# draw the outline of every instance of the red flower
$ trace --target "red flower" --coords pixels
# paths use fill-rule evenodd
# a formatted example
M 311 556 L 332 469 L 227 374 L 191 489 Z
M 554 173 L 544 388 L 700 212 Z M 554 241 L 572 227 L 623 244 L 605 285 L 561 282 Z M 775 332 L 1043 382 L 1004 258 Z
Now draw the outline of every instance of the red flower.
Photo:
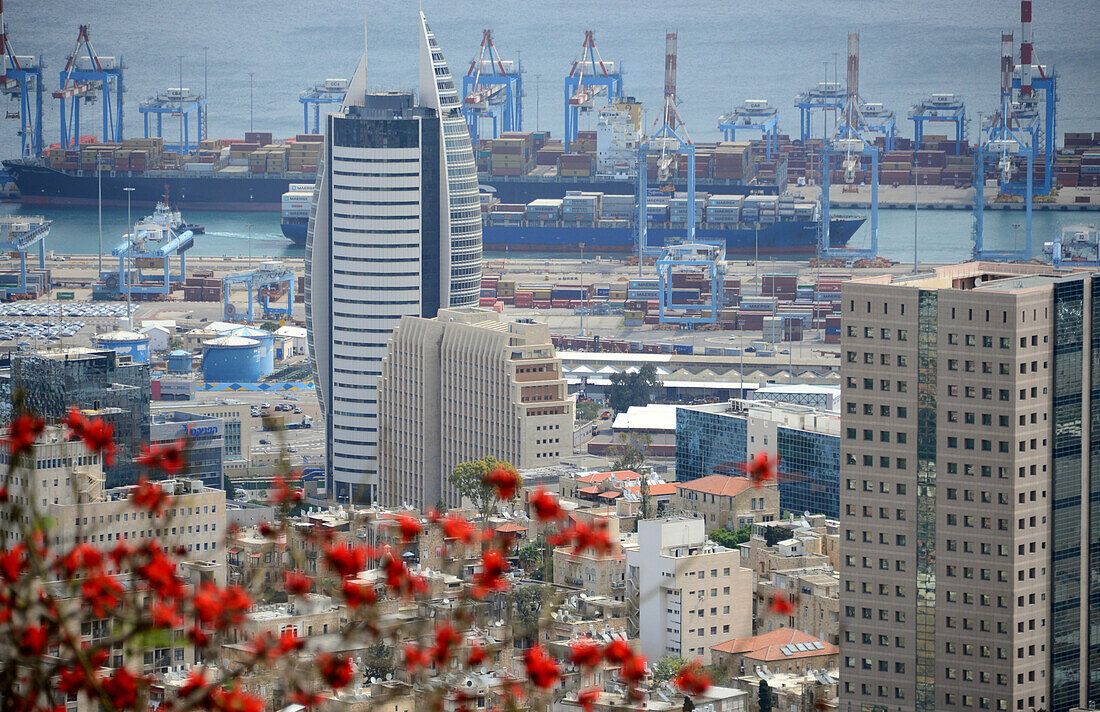
M 760 488 L 766 483 L 777 479 L 777 470 L 780 458 L 777 454 L 773 459 L 766 452 L 760 451 L 748 462 L 738 465 L 739 469 L 746 474 L 746 476 L 755 487 Z
M 6 440 L 9 444 L 9 451 L 12 456 L 31 454 L 35 440 L 44 432 L 45 424 L 43 420 L 34 416 L 26 414 L 20 414 L 11 422 Z
M 363 605 L 371 605 L 375 603 L 377 599 L 377 594 L 373 586 L 366 584 L 356 582 L 352 580 L 344 580 L 342 588 L 346 603 L 349 608 L 355 609 Z
M 588 526 L 584 522 L 576 521 L 562 531 L 548 539 L 551 546 L 559 546 L 572 544 L 572 555 L 577 556 L 583 552 L 590 549 L 598 555 L 604 555 L 610 552 L 612 548 L 612 543 L 608 532 L 606 520 L 599 520 L 595 526 Z
M 289 699 L 292 703 L 301 705 L 309 709 L 319 706 L 325 701 L 324 697 L 317 693 L 308 692 L 300 689 L 294 689 L 290 694 Z
M 592 687 L 579 692 L 577 698 L 577 702 L 585 712 L 592 712 L 594 705 L 599 699 L 601 692 L 600 687 Z
M 404 648 L 404 654 L 406 669 L 409 673 L 414 675 L 422 668 L 427 666 L 429 661 L 429 657 L 427 652 L 414 643 L 407 643 Z
M 403 543 L 409 543 L 420 534 L 421 528 L 419 521 L 414 517 L 407 515 L 398 515 L 396 521 L 397 527 L 401 535 Z
M 435 635 L 435 642 L 431 649 L 430 653 L 433 661 L 438 667 L 444 667 L 451 656 L 454 649 L 462 644 L 463 639 L 453 627 L 448 623 L 437 624 Z
M 142 553 L 148 557 L 148 561 L 140 565 L 136 569 L 138 575 L 145 579 L 162 600 L 170 600 L 182 598 L 184 594 L 184 586 L 182 581 L 176 573 L 176 564 L 166 554 L 157 542 L 153 541 L 146 545 Z
M 172 444 L 162 445 L 142 446 L 141 454 L 136 458 L 136 462 L 150 469 L 160 470 L 170 476 L 174 475 L 183 469 L 185 462 L 184 452 L 187 440 L 179 439 Z
M 646 662 L 644 656 L 638 655 L 633 655 L 624 661 L 620 669 L 620 675 L 622 679 L 632 686 L 636 685 L 642 681 L 646 676 Z
M 795 611 L 795 599 L 791 599 L 780 593 L 775 593 L 772 597 L 769 606 L 770 610 L 774 613 L 780 615 L 792 615 Z
M 101 455 L 106 466 L 110 466 L 113 462 L 116 447 L 113 441 L 113 425 L 107 423 L 100 417 L 89 419 L 73 406 L 63 421 L 69 428 L 69 437 L 82 439 L 89 451 Z
M 321 653 L 316 657 L 318 670 L 327 684 L 334 689 L 344 688 L 352 681 L 352 664 L 350 658 L 329 653 Z
M 19 649 L 21 654 L 27 657 L 33 657 L 42 654 L 46 649 L 48 638 L 47 629 L 43 626 L 35 626 L 31 625 L 24 628 L 19 635 Z
M 490 592 L 506 590 L 508 585 L 503 576 L 508 570 L 508 564 L 502 553 L 496 549 L 488 549 L 482 554 L 481 570 L 473 576 L 474 588 L 472 594 L 475 598 L 482 598 Z
M 143 680 L 129 672 L 128 668 L 120 667 L 114 671 L 112 675 L 99 681 L 104 692 L 115 708 L 121 710 L 133 707 L 137 700 L 137 687 Z
M 311 578 L 300 571 L 287 571 L 284 573 L 285 583 L 284 587 L 288 595 L 294 595 L 303 596 L 309 593 L 312 587 L 313 582 Z
M 477 642 L 472 642 L 468 644 L 467 666 L 471 668 L 480 664 L 487 659 L 487 654 L 484 648 Z
M 215 689 L 210 696 L 214 709 L 226 712 L 264 712 L 264 703 L 263 699 L 252 695 L 240 689 L 238 681 L 234 681 L 233 687 L 229 689 Z
M 278 655 L 284 654 L 304 648 L 305 640 L 298 637 L 296 632 L 293 628 L 289 628 L 280 635 L 277 644 Z
M 159 514 L 165 511 L 174 499 L 165 492 L 161 486 L 150 482 L 146 477 L 142 476 L 137 484 L 131 491 L 130 497 L 135 507 L 147 510 L 154 514 Z
M 330 567 L 342 577 L 354 576 L 365 569 L 368 558 L 368 549 L 358 546 L 349 546 L 343 543 L 335 543 L 325 545 L 326 558 Z
M 385 571 L 387 588 L 399 596 L 410 596 L 427 590 L 427 583 L 424 578 L 411 572 L 403 561 L 391 552 L 387 552 L 380 562 L 380 566 Z
M 570 644 L 571 653 L 570 658 L 572 663 L 579 666 L 592 668 L 598 665 L 603 657 L 599 646 L 590 640 L 587 639 L 574 642 Z
M 0 552 L 0 575 L 5 581 L 13 583 L 17 581 L 28 567 L 27 548 L 26 544 L 19 544 L 10 549 Z
M 559 503 L 557 498 L 549 493 L 540 486 L 530 498 L 530 504 L 534 508 L 536 517 L 540 521 L 555 521 L 564 517 L 564 512 Z
M 272 481 L 272 491 L 270 501 L 272 504 L 279 505 L 286 503 L 294 504 L 302 501 L 303 497 L 303 491 L 299 488 L 291 488 L 285 478 L 280 475 L 276 475 Z
M 246 613 L 252 604 L 248 596 L 240 586 L 232 585 L 222 589 L 212 582 L 206 581 L 200 585 L 199 590 L 193 598 L 193 604 L 197 618 L 203 625 L 224 628 L 238 624 L 243 620 Z
M 441 520 L 445 539 L 457 541 L 468 545 L 475 543 L 475 531 L 473 526 L 467 520 L 460 516 L 455 514 L 449 514 Z
M 178 613 L 175 602 L 165 602 L 157 601 L 152 604 L 150 611 L 153 625 L 158 628 L 170 629 L 182 625 L 182 619 Z
M 504 463 L 498 463 L 491 469 L 483 479 L 483 485 L 496 489 L 497 497 L 503 502 L 514 498 L 520 484 L 519 476 L 515 469 Z
M 627 643 L 624 640 L 616 638 L 603 649 L 603 656 L 608 662 L 620 665 L 635 655 Z
M 88 604 L 97 617 L 102 618 L 106 616 L 107 611 L 115 609 L 119 605 L 123 592 L 123 588 L 113 576 L 101 572 L 83 581 L 81 588 L 81 594 L 84 602 Z
M 554 686 L 560 678 L 560 672 L 554 659 L 546 654 L 539 644 L 535 644 L 525 652 L 524 660 L 527 676 L 534 685 L 544 689 L 548 689 Z
M 102 560 L 102 553 L 89 543 L 80 543 L 75 546 L 63 557 L 58 559 L 58 567 L 65 573 L 70 576 L 77 572 L 81 568 L 91 569 L 100 567 Z
M 684 666 L 672 680 L 672 684 L 688 695 L 695 696 L 703 694 L 711 685 L 710 678 L 702 668 L 700 661 L 696 660 Z

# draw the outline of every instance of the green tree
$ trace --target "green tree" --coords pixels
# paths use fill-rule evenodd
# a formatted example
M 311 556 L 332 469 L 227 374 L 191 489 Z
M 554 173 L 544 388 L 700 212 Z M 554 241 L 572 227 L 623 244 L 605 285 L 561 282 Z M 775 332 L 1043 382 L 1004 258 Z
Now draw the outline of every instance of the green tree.
M 766 680 L 761 679 L 758 690 L 758 699 L 757 704 L 759 712 L 772 712 L 773 706 L 773 699 L 770 687 Z
M 259 328 L 269 332 L 273 332 L 280 328 L 278 324 L 274 322 L 268 321 L 262 322 Z
M 654 684 L 659 684 L 670 680 L 678 674 L 688 661 L 682 657 L 673 655 L 666 655 L 659 660 L 654 668 L 653 677 Z
M 529 577 L 536 580 L 553 582 L 553 573 L 552 550 L 543 538 L 536 542 L 526 545 L 517 552 L 517 557 L 520 565 Z
M 223 475 L 223 479 L 225 495 L 227 500 L 232 500 L 235 496 L 237 488 L 235 484 L 228 475 Z
M 612 376 L 611 383 L 608 393 L 608 405 L 616 412 L 623 412 L 631 406 L 644 406 L 652 402 L 654 393 L 661 385 L 655 367 L 651 364 L 647 364 L 638 371 L 633 373 L 623 372 Z
M 713 531 L 708 535 L 710 539 L 722 546 L 729 548 L 734 548 L 748 541 L 751 537 L 751 524 L 734 531 L 724 528 Z
M 580 422 L 587 422 L 598 418 L 601 407 L 596 401 L 588 400 L 578 401 L 576 405 L 576 419 Z
M 450 477 L 450 482 L 463 497 L 471 502 L 482 518 L 487 518 L 491 514 L 497 498 L 497 490 L 484 482 L 485 478 L 494 467 L 502 465 L 515 471 L 510 464 L 490 456 L 478 460 L 462 463 L 455 467 Z M 517 474 L 518 485 L 513 500 L 519 497 L 523 487 L 522 477 Z
M 620 433 L 618 437 L 619 442 L 615 447 L 616 458 L 611 465 L 613 471 L 628 470 L 641 474 L 647 473 L 650 469 L 645 465 L 646 459 L 646 450 L 652 443 L 652 436 L 647 433 Z
M 386 679 L 386 676 L 394 672 L 394 650 L 391 646 L 387 646 L 381 639 L 366 648 L 366 654 L 363 658 L 363 674 L 369 679 L 373 677 L 382 680 Z
M 779 542 L 789 538 L 789 531 L 782 527 L 773 526 L 763 528 L 764 538 L 767 546 L 771 547 Z

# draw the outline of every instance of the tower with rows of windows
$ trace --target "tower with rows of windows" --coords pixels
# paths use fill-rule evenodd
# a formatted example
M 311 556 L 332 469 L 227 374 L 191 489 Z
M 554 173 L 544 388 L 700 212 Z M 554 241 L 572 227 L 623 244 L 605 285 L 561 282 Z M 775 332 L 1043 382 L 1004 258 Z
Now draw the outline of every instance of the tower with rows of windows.
M 410 92 L 368 92 L 365 53 L 339 111 L 326 118 L 324 163 L 318 177 L 308 228 L 306 251 L 306 316 L 321 405 L 326 424 L 328 493 L 338 502 L 370 503 L 378 497 L 378 379 L 390 334 L 403 316 L 433 317 L 441 307 L 477 305 L 481 275 L 481 221 L 474 156 L 453 79 L 432 31 L 421 13 L 419 28 L 420 60 L 419 102 Z

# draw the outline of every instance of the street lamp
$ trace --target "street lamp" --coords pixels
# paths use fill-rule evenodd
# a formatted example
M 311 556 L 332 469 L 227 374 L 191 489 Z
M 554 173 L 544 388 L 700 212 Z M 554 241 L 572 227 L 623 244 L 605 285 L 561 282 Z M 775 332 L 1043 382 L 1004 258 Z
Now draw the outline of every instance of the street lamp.
M 127 321 L 131 321 L 131 302 L 130 265 L 132 256 L 133 236 L 133 225 L 131 215 L 131 195 L 135 188 L 133 187 L 127 187 L 123 188 L 127 195 L 127 256 L 125 261 L 124 276 L 123 275 L 127 290 Z M 132 329 L 132 324 L 128 323 L 127 328 Z

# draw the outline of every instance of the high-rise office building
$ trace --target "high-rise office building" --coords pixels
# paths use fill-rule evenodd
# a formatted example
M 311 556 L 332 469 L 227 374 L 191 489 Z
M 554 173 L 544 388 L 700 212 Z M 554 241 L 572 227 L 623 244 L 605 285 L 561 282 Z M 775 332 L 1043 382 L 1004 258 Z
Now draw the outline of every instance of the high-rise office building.
M 519 469 L 551 465 L 572 454 L 572 428 L 576 410 L 546 325 L 529 321 L 506 321 L 490 309 L 468 308 L 441 309 L 435 319 L 405 317 L 395 331 L 386 354 L 379 383 L 381 488 L 378 500 L 385 506 L 413 505 L 418 508 L 460 505 L 460 496 L 449 483 L 449 475 L 458 464 L 488 456 L 507 461 Z
M 843 379 L 841 503 L 841 707 L 856 710 L 1065 710 L 1100 698 L 1100 317 L 1100 286 L 1091 273 L 1030 265 L 967 263 L 908 277 L 887 275 L 852 280 L 843 287 Z
M 306 275 L 306 314 L 321 403 L 326 423 L 328 491 L 336 501 L 370 503 L 378 494 L 378 381 L 389 335 L 403 316 L 433 317 L 441 307 L 477 305 L 481 272 L 481 220 L 474 155 L 454 82 L 435 37 L 421 13 L 419 106 L 408 92 L 368 92 L 365 52 L 340 110 L 326 119 L 325 158 L 317 183 L 307 235 Z

